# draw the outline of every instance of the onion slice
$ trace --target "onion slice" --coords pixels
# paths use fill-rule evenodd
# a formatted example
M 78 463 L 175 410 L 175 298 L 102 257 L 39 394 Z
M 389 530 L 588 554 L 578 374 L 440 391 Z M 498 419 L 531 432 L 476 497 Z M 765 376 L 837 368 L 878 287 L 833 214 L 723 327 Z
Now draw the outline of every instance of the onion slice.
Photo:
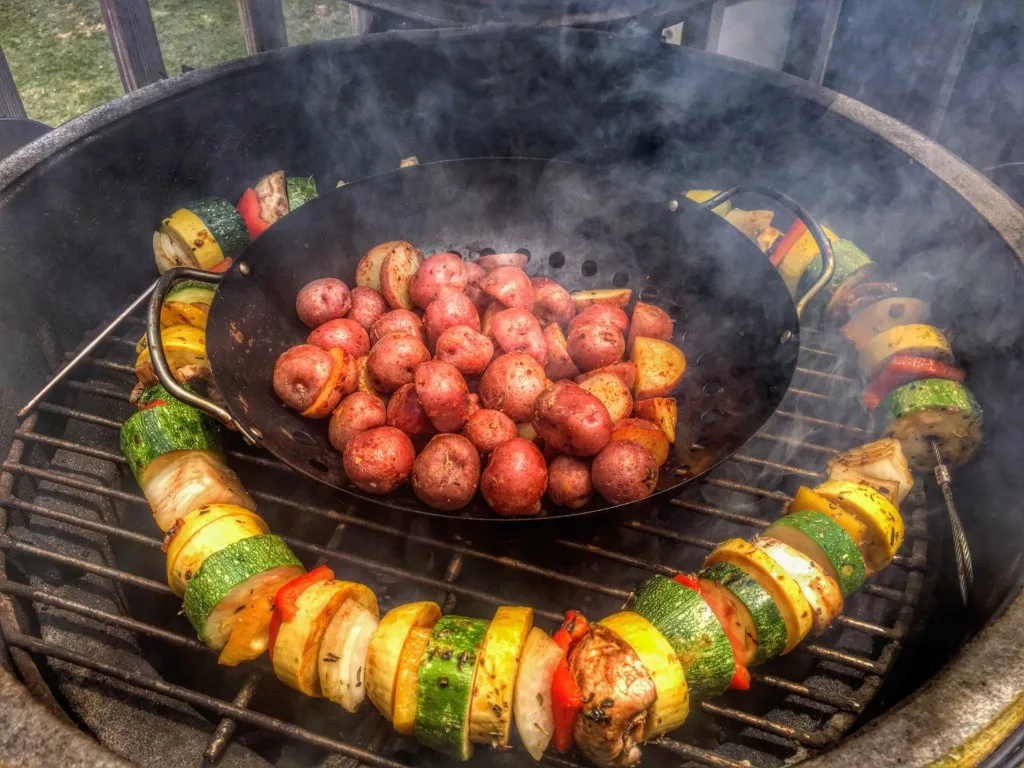
M 513 711 L 516 726 L 525 749 L 536 761 L 540 761 L 552 737 L 554 726 L 551 698 L 552 679 L 557 665 L 564 657 L 564 651 L 541 629 L 534 626 L 527 637 L 521 658 L 514 692 Z
M 140 475 L 139 482 L 145 496 L 150 505 L 158 527 L 165 532 L 169 531 L 179 518 L 184 518 L 195 509 L 212 504 L 232 504 L 254 512 L 257 506 L 243 487 L 239 478 L 223 461 L 218 455 L 208 451 L 184 450 L 165 454 L 152 461 Z
M 378 618 L 355 600 L 349 599 L 342 606 L 325 631 L 319 650 L 318 672 L 321 689 L 324 696 L 350 712 L 356 712 L 366 695 L 364 676 L 367 652 L 378 626 Z

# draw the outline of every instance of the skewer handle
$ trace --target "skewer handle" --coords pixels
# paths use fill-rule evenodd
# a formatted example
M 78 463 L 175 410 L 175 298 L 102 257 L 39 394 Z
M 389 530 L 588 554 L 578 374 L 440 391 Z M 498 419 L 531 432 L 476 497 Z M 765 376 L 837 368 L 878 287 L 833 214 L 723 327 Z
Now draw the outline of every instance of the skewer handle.
M 934 471 L 935 479 L 943 495 L 949 517 L 952 534 L 957 573 L 962 602 L 966 607 L 969 603 L 974 579 L 972 561 L 966 536 L 954 501 L 951 484 L 952 480 L 950 471 L 944 462 L 937 441 L 933 437 L 928 441 L 936 461 Z

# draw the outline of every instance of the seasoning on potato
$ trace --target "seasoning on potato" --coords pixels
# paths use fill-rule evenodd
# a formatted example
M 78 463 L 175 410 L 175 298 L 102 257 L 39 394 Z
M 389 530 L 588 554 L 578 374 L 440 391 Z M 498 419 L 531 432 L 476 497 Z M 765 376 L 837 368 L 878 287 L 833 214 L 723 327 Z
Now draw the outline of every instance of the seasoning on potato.
M 658 470 L 656 460 L 649 450 L 640 444 L 630 440 L 612 441 L 594 458 L 591 468 L 591 476 L 596 491 L 610 504 L 621 504 L 646 498 L 652 494 L 657 484 Z
M 480 489 L 486 501 L 497 514 L 504 516 L 531 516 L 541 513 L 540 501 L 547 489 L 547 467 L 542 453 L 531 441 L 517 437 L 495 448 L 481 476 Z
M 412 489 L 419 499 L 432 508 L 449 511 L 459 509 L 467 505 L 476 493 L 481 473 L 480 457 L 474 445 L 464 436 L 452 434 L 441 434 L 433 437 L 414 461 L 411 478 Z
M 552 460 L 548 468 L 548 496 L 554 504 L 572 509 L 581 509 L 589 504 L 594 492 L 589 461 L 562 454 Z
M 346 474 L 351 482 L 362 491 L 378 495 L 390 493 L 407 482 L 411 473 L 415 457 L 415 451 L 410 437 L 400 430 L 389 426 L 382 426 L 359 433 L 349 441 L 343 453 L 343 463 Z
M 612 429 L 612 420 L 604 404 L 596 397 L 572 382 L 562 381 L 550 385 L 537 397 L 533 411 L 532 424 L 539 435 L 556 450 L 578 457 L 595 455 L 605 447 L 611 439 Z

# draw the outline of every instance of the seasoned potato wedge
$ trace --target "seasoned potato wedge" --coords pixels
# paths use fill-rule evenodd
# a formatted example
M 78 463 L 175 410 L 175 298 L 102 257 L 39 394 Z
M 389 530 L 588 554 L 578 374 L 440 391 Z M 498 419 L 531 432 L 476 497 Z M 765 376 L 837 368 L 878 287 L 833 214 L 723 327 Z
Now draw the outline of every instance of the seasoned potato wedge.
M 388 241 L 373 247 L 363 256 L 356 268 L 356 285 L 371 288 L 377 292 L 381 292 L 381 268 L 384 261 L 390 253 L 399 248 L 415 251 L 412 245 L 404 241 Z
M 613 428 L 612 441 L 623 440 L 630 440 L 641 444 L 650 451 L 659 467 L 663 465 L 668 457 L 670 445 L 666 435 L 659 426 L 645 419 L 639 418 L 625 418 L 616 422 Z
M 637 377 L 634 389 L 634 395 L 638 400 L 669 395 L 682 379 L 686 369 L 686 359 L 682 351 L 668 341 L 646 337 L 636 337 L 630 359 L 637 367 Z
M 380 288 L 385 299 L 391 307 L 395 309 L 402 308 L 412 310 L 415 306 L 411 297 L 411 286 L 415 275 L 423 260 L 421 253 L 407 244 L 403 244 L 392 250 L 385 258 L 381 265 L 380 272 Z
M 658 425 L 670 442 L 674 443 L 676 438 L 676 428 L 678 416 L 677 402 L 675 398 L 669 397 L 656 397 L 643 400 L 637 400 L 634 404 L 634 415 L 640 418 L 654 423 Z
M 610 372 L 606 372 L 590 376 L 578 385 L 599 399 L 605 406 L 613 422 L 616 422 L 627 417 L 632 413 L 633 405 L 633 399 L 629 389 L 620 377 Z
M 605 304 L 622 308 L 628 304 L 632 295 L 632 290 L 628 288 L 612 288 L 608 289 L 597 289 L 578 291 L 570 294 L 577 313 L 589 306 L 596 304 Z

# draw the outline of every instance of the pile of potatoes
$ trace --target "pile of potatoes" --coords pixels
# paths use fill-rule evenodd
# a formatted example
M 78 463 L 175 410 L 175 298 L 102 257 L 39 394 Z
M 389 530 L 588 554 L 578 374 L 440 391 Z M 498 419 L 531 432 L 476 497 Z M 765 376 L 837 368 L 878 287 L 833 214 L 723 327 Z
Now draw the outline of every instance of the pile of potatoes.
M 670 342 L 674 322 L 661 308 L 638 301 L 627 316 L 632 291 L 624 287 L 570 293 L 554 280 L 526 275 L 527 256 L 519 253 L 488 254 L 470 262 L 453 253 L 422 254 L 406 241 L 391 241 L 370 249 L 357 266 L 354 289 L 333 276 L 316 280 L 301 288 L 296 300 L 297 317 L 312 330 L 305 342 L 279 356 L 273 374 L 273 389 L 285 404 L 309 418 L 329 419 L 329 440 L 342 455 L 349 480 L 365 493 L 388 494 L 408 482 L 424 505 L 452 511 L 467 505 L 479 489 L 492 510 L 503 516 L 538 515 L 545 492 L 553 503 L 576 510 L 589 504 L 595 492 L 614 505 L 650 496 L 675 436 L 677 409 L 673 393 L 687 368 L 684 353 Z

